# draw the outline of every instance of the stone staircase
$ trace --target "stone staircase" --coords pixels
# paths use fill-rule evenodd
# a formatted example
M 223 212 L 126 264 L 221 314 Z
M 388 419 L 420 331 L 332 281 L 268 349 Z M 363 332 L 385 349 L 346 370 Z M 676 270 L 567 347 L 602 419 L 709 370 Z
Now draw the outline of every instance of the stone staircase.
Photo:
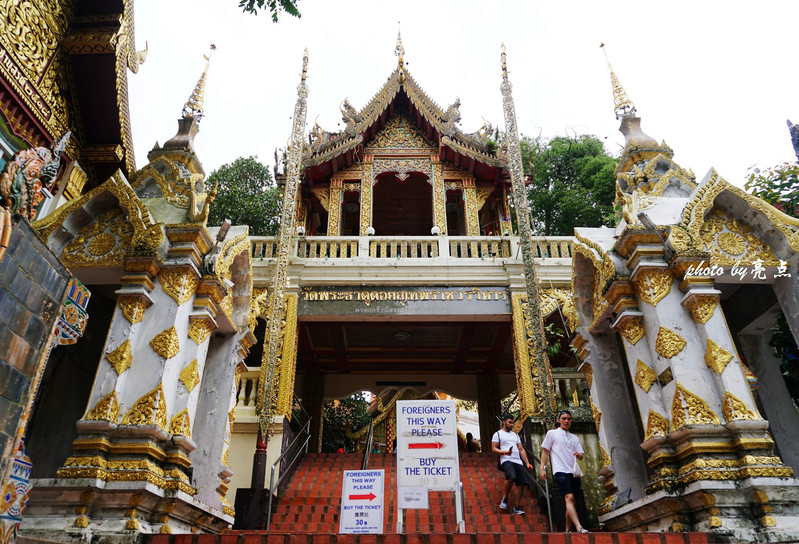
M 573 544 L 709 544 L 709 535 L 702 533 L 611 533 L 593 532 L 586 535 L 576 534 L 550 533 L 546 514 L 538 505 L 535 499 L 526 496 L 521 500 L 525 515 L 514 515 L 499 509 L 503 476 L 496 468 L 494 455 L 463 452 L 460 456 L 460 473 L 464 488 L 466 533 L 457 533 L 454 494 L 447 492 L 430 492 L 428 510 L 404 510 L 404 530 L 401 535 L 396 532 L 396 458 L 393 454 L 373 456 L 370 469 L 385 469 L 384 518 L 384 535 L 338 535 L 343 470 L 358 470 L 362 454 L 309 454 L 304 457 L 291 479 L 273 514 L 269 531 L 232 531 L 222 535 L 152 535 L 152 544 Z

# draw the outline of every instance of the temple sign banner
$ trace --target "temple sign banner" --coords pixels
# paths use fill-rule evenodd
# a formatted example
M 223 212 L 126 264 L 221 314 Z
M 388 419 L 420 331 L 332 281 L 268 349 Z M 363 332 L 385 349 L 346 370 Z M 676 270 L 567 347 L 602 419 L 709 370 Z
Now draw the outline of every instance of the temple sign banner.
M 384 470 L 379 470 L 368 470 L 344 471 L 341 506 L 339 533 L 344 534 L 383 534 Z
M 424 400 L 397 401 L 397 478 L 398 486 L 415 486 L 437 491 L 454 491 L 460 482 L 455 402 L 451 400 L 442 401 Z
M 506 287 L 435 287 L 419 286 L 400 288 L 386 288 L 378 286 L 358 287 L 306 287 L 299 293 L 298 312 L 302 316 L 359 315 L 373 314 L 384 315 L 420 315 L 438 312 L 450 315 L 508 315 L 512 313 L 511 298 Z

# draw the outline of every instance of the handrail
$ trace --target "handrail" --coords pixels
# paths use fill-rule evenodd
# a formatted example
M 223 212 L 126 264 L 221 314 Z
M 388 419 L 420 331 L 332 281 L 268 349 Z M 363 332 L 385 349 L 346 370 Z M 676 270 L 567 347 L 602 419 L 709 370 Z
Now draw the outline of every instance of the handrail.
M 362 470 L 368 470 L 370 458 L 373 445 L 374 435 L 374 419 L 370 419 L 369 426 L 367 433 L 367 437 L 361 469 Z
M 269 498 L 267 512 L 267 520 L 266 529 L 268 530 L 271 525 L 272 507 L 273 498 L 275 494 L 276 486 L 279 486 L 285 476 L 290 473 L 290 470 L 301 455 L 307 453 L 308 449 L 308 445 L 311 438 L 310 426 L 312 418 L 309 417 L 307 421 L 297 434 L 294 439 L 284 450 L 271 467 L 270 478 Z M 292 449 L 302 435 L 304 430 L 307 435 L 304 442 L 299 450 L 275 483 L 275 478 L 276 468 L 283 459 Z

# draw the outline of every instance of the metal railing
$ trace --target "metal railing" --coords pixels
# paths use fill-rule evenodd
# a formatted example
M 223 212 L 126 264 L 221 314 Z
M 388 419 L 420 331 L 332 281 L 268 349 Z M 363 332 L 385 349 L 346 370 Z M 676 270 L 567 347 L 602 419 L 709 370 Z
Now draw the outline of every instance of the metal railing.
M 271 525 L 272 509 L 273 499 L 277 492 L 277 488 L 286 476 L 292 473 L 292 469 L 299 458 L 307 452 L 311 436 L 310 427 L 312 419 L 309 417 L 292 442 L 284 450 L 271 467 L 268 508 L 267 509 L 267 522 L 266 526 L 267 531 Z M 285 470 L 281 471 L 280 477 L 275 480 L 277 467 L 292 450 L 302 436 L 304 431 L 306 436 L 304 441 L 301 446 L 297 449 L 296 453 L 289 463 Z
M 552 517 L 550 497 L 548 485 L 548 479 L 545 479 L 543 486 L 541 485 L 536 477 L 535 471 L 535 467 L 540 467 L 541 463 L 539 458 L 523 443 L 522 444 L 528 457 L 534 461 L 532 464 L 534 468 L 532 473 L 525 467 L 524 472 L 528 480 L 528 485 L 530 481 L 535 484 L 545 497 L 547 505 L 547 515 L 549 523 L 550 532 L 554 532 Z
M 373 447 L 374 435 L 374 420 L 370 419 L 369 423 L 369 427 L 367 433 L 367 437 L 364 450 L 364 454 L 361 466 L 361 470 L 367 470 L 369 467 L 370 458 Z

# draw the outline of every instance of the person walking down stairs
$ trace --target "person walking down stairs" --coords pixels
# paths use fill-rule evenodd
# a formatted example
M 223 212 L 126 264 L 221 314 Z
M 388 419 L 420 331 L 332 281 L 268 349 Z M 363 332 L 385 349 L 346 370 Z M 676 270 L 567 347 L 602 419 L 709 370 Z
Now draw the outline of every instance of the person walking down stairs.
M 578 533 L 588 533 L 589 531 L 582 527 L 575 505 L 576 494 L 581 493 L 581 471 L 577 461 L 583 458 L 584 452 L 578 437 L 569 432 L 573 417 L 569 411 L 564 410 L 558 413 L 558 427 L 548 431 L 542 443 L 540 478 L 545 481 L 547 477 L 546 468 L 548 459 L 551 455 L 553 476 L 565 500 L 566 512 L 565 530 L 569 533 L 572 525 Z
M 514 420 L 513 416 L 507 415 L 502 419 L 502 428 L 495 433 L 492 438 L 492 452 L 499 455 L 500 468 L 505 474 L 505 479 L 502 498 L 499 509 L 508 510 L 508 498 L 515 482 L 516 486 L 513 498 L 514 505 L 512 514 L 522 514 L 526 513 L 519 506 L 519 501 L 522 494 L 523 487 L 528 485 L 524 467 L 532 469 L 518 434 L 512 431 Z

